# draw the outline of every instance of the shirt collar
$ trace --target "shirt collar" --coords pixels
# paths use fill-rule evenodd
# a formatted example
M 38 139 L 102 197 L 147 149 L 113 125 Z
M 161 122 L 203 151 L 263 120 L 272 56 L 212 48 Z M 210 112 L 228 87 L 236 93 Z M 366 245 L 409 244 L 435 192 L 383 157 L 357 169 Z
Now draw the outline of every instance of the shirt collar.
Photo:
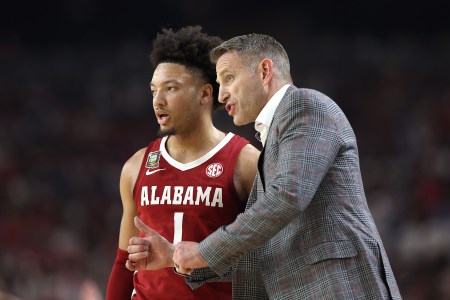
M 270 125 L 273 119 L 274 114 L 278 106 L 285 94 L 287 90 L 290 85 L 286 84 L 272 96 L 267 103 L 263 108 L 259 114 L 255 121 L 255 129 L 257 132 L 257 136 L 256 134 L 257 139 L 261 141 L 264 147 Z
M 258 129 L 260 129 L 264 126 L 268 128 L 270 125 L 272 121 L 275 112 L 278 106 L 290 85 L 286 84 L 271 97 L 267 103 L 263 108 L 259 114 L 255 121 L 255 130 L 260 131 L 262 131 Z

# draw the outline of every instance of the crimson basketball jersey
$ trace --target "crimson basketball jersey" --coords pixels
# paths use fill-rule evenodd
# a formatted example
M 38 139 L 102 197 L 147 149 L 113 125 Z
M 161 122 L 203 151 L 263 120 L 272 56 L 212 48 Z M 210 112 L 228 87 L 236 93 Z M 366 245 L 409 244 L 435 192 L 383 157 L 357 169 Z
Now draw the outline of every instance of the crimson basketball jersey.
M 201 158 L 188 163 L 181 163 L 173 159 L 168 153 L 165 145 L 168 137 L 160 138 L 149 144 L 146 151 L 133 192 L 139 218 L 147 225 L 155 230 L 170 242 L 189 241 L 199 242 L 219 227 L 233 222 L 238 214 L 244 211 L 245 201 L 239 200 L 234 185 L 233 177 L 236 161 L 241 150 L 249 141 L 232 133 L 228 133 L 224 139 L 215 147 Z M 231 283 L 227 282 L 207 283 L 192 292 L 182 276 L 175 274 L 171 267 L 156 271 L 137 271 L 134 275 L 134 293 L 132 299 L 206 299 L 210 300 L 231 299 Z

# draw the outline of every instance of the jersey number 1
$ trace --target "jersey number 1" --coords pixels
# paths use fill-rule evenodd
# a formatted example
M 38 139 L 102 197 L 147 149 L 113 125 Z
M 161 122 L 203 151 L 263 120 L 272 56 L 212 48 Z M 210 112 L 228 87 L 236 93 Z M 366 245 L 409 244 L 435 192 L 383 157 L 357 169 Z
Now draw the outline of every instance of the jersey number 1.
M 185 213 L 181 212 L 176 212 L 174 215 L 174 233 L 173 244 L 176 244 L 182 240 L 182 230 L 183 214 Z

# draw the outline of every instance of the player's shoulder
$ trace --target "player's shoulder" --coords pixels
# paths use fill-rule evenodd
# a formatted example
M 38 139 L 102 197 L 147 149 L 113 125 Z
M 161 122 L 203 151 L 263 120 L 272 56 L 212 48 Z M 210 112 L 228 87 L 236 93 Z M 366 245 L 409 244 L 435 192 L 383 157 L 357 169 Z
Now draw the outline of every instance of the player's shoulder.
M 122 169 L 122 173 L 127 173 L 132 171 L 136 169 L 136 168 L 140 168 L 140 166 L 141 164 L 147 149 L 147 146 L 136 151 L 124 164 Z
M 124 166 L 125 167 L 129 165 L 133 165 L 137 164 L 140 166 L 146 152 L 148 151 L 152 151 L 152 149 L 159 149 L 160 144 L 162 139 L 158 137 L 158 139 L 151 141 L 148 146 L 141 148 L 138 150 L 130 157 L 128 159 L 125 163 Z
M 142 148 L 138 150 L 129 158 L 127 162 L 129 161 L 133 161 L 134 160 L 139 159 L 141 160 L 144 156 L 147 149 L 147 147 L 143 147 L 145 148 Z
M 237 134 L 233 133 L 231 133 L 233 136 L 232 140 L 234 140 L 234 144 L 241 148 L 241 151 L 244 150 L 244 152 L 251 151 L 255 151 L 255 150 L 259 152 L 259 150 L 251 144 L 251 143 L 247 138 Z M 244 149 L 245 147 L 245 151 Z
M 250 143 L 247 143 L 241 150 L 238 159 L 256 161 L 258 160 L 260 154 L 260 150 L 258 149 Z

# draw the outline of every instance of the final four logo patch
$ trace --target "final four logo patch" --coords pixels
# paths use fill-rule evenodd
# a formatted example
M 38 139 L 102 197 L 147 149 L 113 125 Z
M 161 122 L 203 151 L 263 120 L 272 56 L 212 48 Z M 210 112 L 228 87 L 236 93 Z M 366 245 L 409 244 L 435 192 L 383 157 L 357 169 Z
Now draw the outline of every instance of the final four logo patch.
M 159 167 L 160 153 L 160 151 L 155 151 L 157 152 L 150 152 L 148 156 L 148 158 L 146 164 L 146 168 L 155 168 Z

